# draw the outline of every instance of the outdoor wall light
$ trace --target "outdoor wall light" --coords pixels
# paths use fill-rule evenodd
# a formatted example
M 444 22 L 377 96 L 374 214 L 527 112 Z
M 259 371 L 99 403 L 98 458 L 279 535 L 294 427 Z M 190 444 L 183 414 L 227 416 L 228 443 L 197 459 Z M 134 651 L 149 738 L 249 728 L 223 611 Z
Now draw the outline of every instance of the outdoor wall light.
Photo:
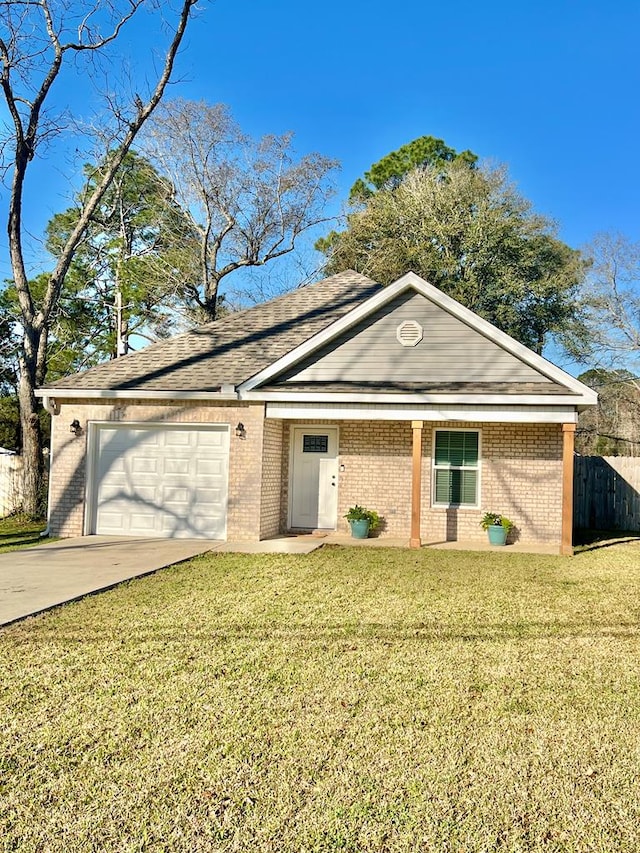
M 246 439 L 246 430 L 244 424 L 241 422 L 239 422 L 235 429 L 235 434 L 238 438 L 242 439 Z
M 70 426 L 70 432 L 76 436 L 79 436 L 82 432 L 82 428 L 78 419 L 74 419 Z

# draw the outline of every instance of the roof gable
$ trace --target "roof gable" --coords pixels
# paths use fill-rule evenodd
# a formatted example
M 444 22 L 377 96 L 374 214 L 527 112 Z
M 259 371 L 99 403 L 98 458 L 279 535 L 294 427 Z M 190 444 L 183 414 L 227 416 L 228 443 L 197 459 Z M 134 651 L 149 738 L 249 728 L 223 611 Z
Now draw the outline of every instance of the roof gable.
M 358 383 L 370 381 L 374 377 L 380 383 L 419 383 L 522 382 L 551 384 L 549 377 L 498 345 L 494 341 L 435 304 L 413 288 L 408 288 L 313 353 L 272 381 L 271 385 L 313 382 L 332 382 Z M 410 333 L 413 329 L 420 339 L 403 344 L 403 331 Z
M 241 392 L 319 382 L 326 386 L 344 383 L 344 389 L 362 384 L 370 388 L 378 376 L 387 376 L 403 390 L 417 390 L 416 386 L 443 385 L 454 391 L 470 384 L 494 385 L 499 393 L 504 385 L 521 386 L 521 393 L 578 395 L 582 402 L 596 402 L 595 392 L 413 273 L 408 273 L 393 284 L 374 294 L 366 301 L 242 385 Z M 405 319 L 422 320 L 423 338 L 415 348 L 404 348 L 395 338 L 398 325 Z

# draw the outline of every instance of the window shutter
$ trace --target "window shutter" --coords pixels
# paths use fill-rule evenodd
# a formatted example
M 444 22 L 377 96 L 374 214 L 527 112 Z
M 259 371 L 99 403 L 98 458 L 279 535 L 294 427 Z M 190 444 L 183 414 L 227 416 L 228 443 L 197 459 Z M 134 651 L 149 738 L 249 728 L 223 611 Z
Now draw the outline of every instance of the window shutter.
M 475 431 L 438 430 L 435 435 L 434 458 L 434 500 L 436 504 L 458 506 L 463 505 L 474 506 L 477 502 L 479 451 L 479 433 Z
M 436 433 L 435 458 L 436 465 L 444 465 L 448 464 L 454 466 L 477 465 L 478 461 L 478 433 L 474 432 L 446 431 L 440 431 Z

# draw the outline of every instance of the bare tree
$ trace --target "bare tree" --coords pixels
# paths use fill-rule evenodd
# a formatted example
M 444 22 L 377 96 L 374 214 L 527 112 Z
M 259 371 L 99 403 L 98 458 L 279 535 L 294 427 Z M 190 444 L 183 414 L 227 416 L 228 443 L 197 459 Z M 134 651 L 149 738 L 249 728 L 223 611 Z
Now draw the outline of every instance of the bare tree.
M 592 263 L 582 294 L 584 330 L 579 339 L 573 342 L 575 353 L 581 361 L 613 366 L 625 367 L 635 372 L 640 371 L 640 242 L 634 242 L 620 234 L 600 233 L 584 251 Z
M 108 164 L 93 188 L 83 199 L 78 218 L 58 256 L 55 268 L 49 276 L 43 298 L 36 300 L 30 288 L 24 246 L 25 229 L 23 215 L 25 179 L 33 162 L 38 158 L 48 137 L 64 133 L 70 118 L 54 111 L 55 93 L 64 79 L 63 70 L 78 74 L 99 70 L 99 59 L 108 58 L 110 48 L 136 15 L 145 10 L 168 16 L 166 5 L 159 0 L 94 0 L 88 3 L 65 0 L 10 0 L 0 3 L 0 18 L 3 34 L 0 40 L 0 83 L 10 118 L 1 141 L 5 170 L 11 182 L 7 222 L 10 258 L 21 314 L 22 339 L 19 355 L 19 397 L 24 460 L 24 510 L 35 515 L 42 469 L 42 444 L 34 390 L 45 378 L 49 326 L 77 246 L 83 238 L 91 218 L 140 130 L 160 102 L 168 82 L 196 0 L 179 0 L 173 14 L 168 45 L 155 83 L 144 97 L 132 92 L 130 105 L 123 105 L 113 91 L 103 91 L 103 106 L 111 119 Z
M 145 154 L 176 188 L 180 205 L 192 214 L 194 226 L 200 238 L 200 284 L 191 287 L 191 300 L 211 319 L 215 318 L 220 284 L 223 278 L 241 268 L 258 267 L 293 251 L 300 235 L 328 219 L 324 214 L 325 205 L 333 190 L 331 178 L 338 163 L 315 152 L 296 159 L 292 149 L 292 134 L 270 135 L 256 141 L 242 132 L 225 106 L 176 99 L 162 103 L 147 128 L 143 148 Z

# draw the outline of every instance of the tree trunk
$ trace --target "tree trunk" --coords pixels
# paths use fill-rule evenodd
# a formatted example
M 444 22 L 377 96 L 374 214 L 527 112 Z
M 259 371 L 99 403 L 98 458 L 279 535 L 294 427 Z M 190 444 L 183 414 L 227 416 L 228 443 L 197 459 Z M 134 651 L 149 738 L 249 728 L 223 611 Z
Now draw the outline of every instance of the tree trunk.
M 212 279 L 209 283 L 205 291 L 204 298 L 204 306 L 208 321 L 214 321 L 217 317 L 217 296 L 219 283 L 217 279 Z
M 23 355 L 20 359 L 20 373 L 18 391 L 22 440 L 23 472 L 23 511 L 27 516 L 35 518 L 42 514 L 42 508 L 39 504 L 40 500 L 43 468 L 42 439 L 39 415 L 39 405 L 34 393 L 35 389 L 35 362 L 29 363 L 28 358 Z

